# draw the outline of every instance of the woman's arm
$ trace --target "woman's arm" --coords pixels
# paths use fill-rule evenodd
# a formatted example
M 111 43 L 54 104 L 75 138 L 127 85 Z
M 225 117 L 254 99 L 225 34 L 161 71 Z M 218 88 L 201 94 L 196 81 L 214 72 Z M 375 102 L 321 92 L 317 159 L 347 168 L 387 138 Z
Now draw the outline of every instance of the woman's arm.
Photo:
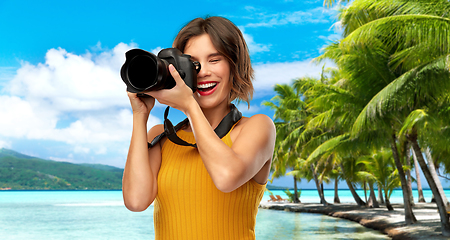
M 157 177 L 161 161 L 160 144 L 156 145 L 152 148 L 148 150 L 147 142 L 164 131 L 161 125 L 154 126 L 147 134 L 147 122 L 149 114 L 154 104 L 154 98 L 140 98 L 132 93 L 128 93 L 133 111 L 133 125 L 132 136 L 123 176 L 123 180 L 122 187 L 125 206 L 132 211 L 144 211 L 154 200 L 157 193 Z
M 200 107 L 194 98 L 191 90 L 186 85 L 173 67 L 169 66 L 172 75 L 176 81 L 176 85 L 173 89 L 167 90 L 162 90 L 149 93 L 161 103 L 174 107 L 184 112 L 189 119 L 197 144 L 198 149 L 205 166 L 215 185 L 218 189 L 224 192 L 230 192 L 236 189 L 254 177 L 268 161 L 271 161 L 275 142 L 275 127 L 271 119 L 264 115 L 256 115 L 245 121 L 240 128 L 241 129 L 238 135 L 235 139 L 231 148 L 221 141 L 215 133 L 203 113 Z
M 273 153 L 275 141 L 275 128 L 272 120 L 268 117 L 261 114 L 253 116 L 245 121 L 240 127 L 240 131 L 236 137 L 231 148 L 221 141 L 211 128 L 207 120 L 198 106 L 193 104 L 186 112 L 191 124 L 197 144 L 198 149 L 206 168 L 212 179 L 216 187 L 223 192 L 230 192 L 236 189 L 254 177 L 268 161 L 271 161 Z

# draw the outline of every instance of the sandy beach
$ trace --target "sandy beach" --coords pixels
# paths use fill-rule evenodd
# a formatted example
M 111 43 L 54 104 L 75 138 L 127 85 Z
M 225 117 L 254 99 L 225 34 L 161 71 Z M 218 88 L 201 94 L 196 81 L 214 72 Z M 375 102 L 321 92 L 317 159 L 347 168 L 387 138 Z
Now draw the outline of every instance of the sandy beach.
M 368 228 L 378 230 L 383 233 L 394 239 L 419 239 L 423 240 L 428 239 L 450 239 L 441 235 L 439 214 L 435 203 L 416 203 L 413 211 L 418 221 L 412 225 L 405 225 L 404 216 L 404 210 L 402 204 L 393 204 L 394 211 L 388 211 L 384 205 L 379 208 L 372 208 L 362 207 L 349 203 L 336 204 L 325 206 L 321 204 L 309 203 L 304 203 L 296 204 L 284 202 L 272 202 L 262 201 L 259 208 L 287 211 L 298 212 L 317 213 L 350 220 L 358 223 Z

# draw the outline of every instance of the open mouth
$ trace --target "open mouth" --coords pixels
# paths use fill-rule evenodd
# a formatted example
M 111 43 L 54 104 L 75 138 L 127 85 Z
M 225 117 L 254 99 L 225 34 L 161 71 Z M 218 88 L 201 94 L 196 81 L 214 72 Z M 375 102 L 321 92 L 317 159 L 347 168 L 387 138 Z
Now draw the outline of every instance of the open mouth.
M 217 85 L 219 83 L 215 82 L 211 82 L 209 83 L 202 83 L 198 85 L 197 86 L 197 90 L 201 95 L 205 95 L 211 94 Z

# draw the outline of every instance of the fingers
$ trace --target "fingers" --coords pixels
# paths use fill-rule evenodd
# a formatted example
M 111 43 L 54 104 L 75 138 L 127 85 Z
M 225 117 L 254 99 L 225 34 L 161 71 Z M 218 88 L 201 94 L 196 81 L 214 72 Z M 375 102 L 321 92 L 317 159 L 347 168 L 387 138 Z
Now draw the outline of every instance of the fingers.
M 143 108 L 147 109 L 144 111 L 150 111 L 153 107 L 155 102 L 155 98 L 149 95 L 145 94 L 145 97 L 139 97 L 139 94 L 133 93 L 127 91 L 127 94 L 129 98 L 133 111 L 137 110 L 142 112 Z
M 139 100 L 139 98 L 138 98 L 136 93 L 132 93 L 127 91 L 128 99 L 129 97 L 130 102 L 133 102 Z
M 130 93 L 132 92 L 127 91 L 127 94 L 129 98 L 133 98 L 137 95 L 134 93 Z
M 145 102 L 145 99 L 147 98 L 151 99 L 150 100 L 154 98 L 154 97 L 148 94 L 144 93 L 136 93 L 128 92 L 127 90 L 127 94 L 130 99 L 139 99 Z
M 139 93 L 135 93 L 129 92 L 127 90 L 127 94 L 131 102 L 132 101 L 137 101 L 141 100 L 141 102 L 144 97 L 140 96 L 140 94 Z M 152 97 L 147 95 L 147 97 L 152 98 Z
M 168 68 L 169 71 L 175 81 L 176 85 L 171 89 L 163 89 L 156 91 L 154 91 L 146 92 L 146 94 L 150 95 L 155 98 L 158 99 L 159 102 L 163 104 L 168 104 L 162 99 L 166 98 L 167 94 L 174 93 L 174 95 L 179 95 L 180 87 L 184 85 L 185 85 L 185 83 L 181 77 L 179 73 L 171 63 Z
M 170 73 L 175 81 L 176 84 L 174 88 L 170 89 L 163 89 L 155 91 L 151 91 L 145 93 L 159 100 L 158 101 L 166 95 L 166 92 L 174 92 L 170 90 L 178 87 L 184 83 L 184 82 L 178 72 L 172 64 L 171 63 L 168 67 L 168 69 Z
M 170 72 L 176 83 L 176 85 L 179 85 L 180 83 L 184 83 L 184 82 L 179 73 L 171 63 L 168 68 Z
M 189 88 L 181 77 L 179 73 L 171 63 L 168 68 L 169 71 L 176 83 L 175 87 L 168 89 L 164 89 L 153 91 L 146 92 L 146 94 L 151 96 L 158 100 L 159 103 L 167 105 L 180 110 L 184 109 L 187 102 L 189 102 L 190 98 L 193 98 L 193 94 L 192 89 Z
M 147 107 L 153 108 L 155 102 L 155 98 L 151 96 L 147 95 L 147 97 L 143 98 L 140 99 L 145 103 Z

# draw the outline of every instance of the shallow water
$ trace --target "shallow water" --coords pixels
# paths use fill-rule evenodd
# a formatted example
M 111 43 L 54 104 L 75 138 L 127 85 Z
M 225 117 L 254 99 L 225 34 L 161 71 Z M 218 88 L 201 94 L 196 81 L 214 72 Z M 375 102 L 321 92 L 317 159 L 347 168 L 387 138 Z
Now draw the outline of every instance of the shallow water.
M 153 211 L 153 206 L 141 213 L 130 212 L 123 205 L 121 191 L 0 191 L 0 239 L 32 239 L 36 240 L 47 239 L 154 239 L 153 221 L 152 217 Z M 367 229 L 354 222 L 317 214 L 297 213 L 260 209 L 257 216 L 256 233 L 257 239 L 388 239 L 385 235 L 373 230 Z
M 256 228 L 255 230 L 257 239 L 268 239 L 272 240 L 281 239 L 318 239 L 322 240 L 333 239 L 374 239 L 391 239 L 377 231 L 363 227 L 357 223 L 342 219 L 330 217 L 325 215 L 318 214 L 277 211 L 265 209 L 259 209 Z

